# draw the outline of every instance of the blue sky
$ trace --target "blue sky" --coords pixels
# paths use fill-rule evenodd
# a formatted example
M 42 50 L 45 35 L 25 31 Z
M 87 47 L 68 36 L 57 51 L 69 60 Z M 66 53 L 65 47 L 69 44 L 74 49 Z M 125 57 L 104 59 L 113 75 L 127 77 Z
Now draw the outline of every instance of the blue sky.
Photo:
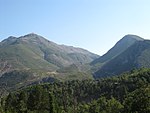
M 33 32 L 43 36 L 46 38 L 59 44 L 72 45 L 70 46 L 80 47 L 101 55 L 108 51 L 112 46 L 126 34 L 134 34 L 150 40 L 150 0 L 0 0 L 0 41 L 10 36 L 21 36 Z

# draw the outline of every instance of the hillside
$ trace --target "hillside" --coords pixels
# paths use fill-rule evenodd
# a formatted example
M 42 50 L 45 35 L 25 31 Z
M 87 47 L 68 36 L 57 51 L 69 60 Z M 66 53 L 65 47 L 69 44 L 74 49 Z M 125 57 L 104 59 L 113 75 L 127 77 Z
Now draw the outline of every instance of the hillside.
M 136 42 L 139 41 L 143 41 L 144 39 L 138 36 L 134 35 L 127 35 L 125 36 L 114 45 L 115 46 L 111 48 L 107 53 L 95 60 L 91 62 L 92 69 L 95 71 L 96 70 L 100 69 L 100 67 L 101 67 L 106 63 L 110 61 L 114 58 L 119 55 L 131 46 Z
M 86 65 L 95 59 L 99 57 L 99 56 L 88 51 L 80 48 L 76 48 L 71 46 L 61 45 L 59 45 L 46 39 L 43 37 L 32 33 L 27 35 L 19 37 L 15 37 L 11 36 L 1 42 L 0 43 L 0 87 L 1 87 L 8 90 L 13 90 L 17 89 L 21 87 L 25 87 L 31 84 L 41 83 L 46 82 L 53 82 L 58 80 L 62 81 L 71 80 L 76 80 L 91 79 L 93 78 L 91 74 L 92 73 L 87 72 L 88 69 L 83 69 L 84 65 Z M 4 91 L 0 90 L 0 93 Z
M 98 77 L 104 77 L 108 76 L 117 75 L 123 72 L 129 71 L 136 68 L 138 68 L 136 69 L 144 67 L 149 68 L 150 66 L 150 42 L 149 40 L 145 40 L 143 41 L 139 41 L 135 43 L 126 50 L 116 57 L 105 64 L 95 73 L 95 77 L 97 78 Z
M 85 64 L 89 63 L 98 57 L 99 56 L 92 53 L 91 53 L 86 50 L 80 48 L 76 48 L 71 46 L 59 45 L 46 39 L 43 37 L 32 33 L 27 35 L 19 37 L 12 37 L 12 36 L 7 39 L 6 39 L 1 42 L 0 43 L 0 72 L 3 73 L 13 70 L 23 69 L 27 70 L 31 69 L 35 69 L 49 71 L 54 71 L 63 67 L 66 67 L 71 65 L 74 64 L 78 65 Z

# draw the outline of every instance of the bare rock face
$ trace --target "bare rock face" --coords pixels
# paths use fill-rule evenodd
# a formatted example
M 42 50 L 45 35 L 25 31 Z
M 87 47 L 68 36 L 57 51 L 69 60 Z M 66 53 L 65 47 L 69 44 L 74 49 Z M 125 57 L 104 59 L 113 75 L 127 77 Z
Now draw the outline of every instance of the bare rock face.
M 11 63 L 10 65 L 7 61 L 4 61 L 0 60 L 0 77 L 5 73 L 11 71 L 12 69 Z

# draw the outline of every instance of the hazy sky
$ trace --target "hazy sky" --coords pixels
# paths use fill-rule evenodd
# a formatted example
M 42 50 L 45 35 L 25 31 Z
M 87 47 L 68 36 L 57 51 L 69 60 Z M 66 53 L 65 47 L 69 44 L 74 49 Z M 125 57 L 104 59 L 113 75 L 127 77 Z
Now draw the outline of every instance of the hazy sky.
M 98 54 L 101 55 L 103 54 L 109 49 L 120 39 L 127 34 L 135 34 L 147 39 L 150 39 L 150 0 L 0 0 L 0 40 L 4 39 L 11 35 L 16 37 L 23 35 L 33 32 L 43 36 L 46 38 L 59 44 L 72 45 L 72 46 L 81 47 Z

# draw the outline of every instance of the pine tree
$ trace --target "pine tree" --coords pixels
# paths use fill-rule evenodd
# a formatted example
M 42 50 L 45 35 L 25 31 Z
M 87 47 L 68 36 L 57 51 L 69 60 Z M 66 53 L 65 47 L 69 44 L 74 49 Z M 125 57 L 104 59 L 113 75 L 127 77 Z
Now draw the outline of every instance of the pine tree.
M 26 113 L 27 111 L 27 94 L 23 91 L 21 91 L 18 97 L 17 104 L 17 109 L 18 113 Z
M 12 93 L 9 93 L 9 94 L 6 100 L 5 105 L 5 112 L 10 112 L 15 113 L 16 112 L 17 100 L 16 95 Z
M 55 102 L 53 94 L 50 92 L 49 93 L 49 113 L 56 113 L 55 104 Z
M 41 108 L 42 92 L 42 87 L 41 86 L 37 86 L 30 92 L 27 104 L 28 105 L 28 109 L 32 111 L 36 110 L 40 110 Z

